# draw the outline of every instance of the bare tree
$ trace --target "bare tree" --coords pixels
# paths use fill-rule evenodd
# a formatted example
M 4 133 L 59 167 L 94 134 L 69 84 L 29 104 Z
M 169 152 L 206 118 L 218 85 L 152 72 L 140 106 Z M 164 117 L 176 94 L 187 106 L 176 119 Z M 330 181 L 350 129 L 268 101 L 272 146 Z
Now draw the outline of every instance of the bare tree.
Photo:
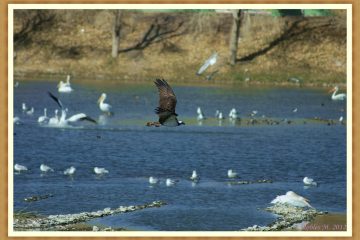
M 240 33 L 240 29 L 241 21 L 242 21 L 243 11 L 239 9 L 233 9 L 235 10 L 231 10 L 233 17 L 233 21 L 230 38 L 230 63 L 231 65 L 235 65 L 237 57 L 238 41 Z
M 55 15 L 52 11 L 48 10 L 16 10 L 15 12 L 16 18 L 21 19 L 21 26 L 19 30 L 15 32 L 13 37 L 14 41 L 14 44 L 17 46 L 24 44 L 24 43 L 29 41 L 31 37 L 31 34 L 39 30 L 47 24 L 50 25 L 52 24 L 55 17 Z
M 122 24 L 121 25 L 122 10 L 117 10 L 115 14 L 114 22 L 112 32 L 112 56 L 113 58 L 117 58 L 119 51 L 119 47 L 121 30 Z
M 184 21 L 176 21 L 176 19 L 171 17 L 165 17 L 163 18 L 156 18 L 153 22 L 145 32 L 142 38 L 136 43 L 134 45 L 124 49 L 120 49 L 119 52 L 126 52 L 134 50 L 142 50 L 154 43 L 158 43 L 169 39 L 175 37 L 185 34 L 185 30 L 182 28 Z

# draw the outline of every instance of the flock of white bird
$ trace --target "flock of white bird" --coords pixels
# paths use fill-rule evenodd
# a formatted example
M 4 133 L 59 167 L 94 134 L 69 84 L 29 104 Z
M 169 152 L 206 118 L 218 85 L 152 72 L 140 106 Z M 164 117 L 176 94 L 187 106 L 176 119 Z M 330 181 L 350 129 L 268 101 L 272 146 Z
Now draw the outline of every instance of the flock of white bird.
M 281 195 L 276 197 L 275 199 L 270 202 L 273 204 L 286 204 L 291 205 L 297 207 L 313 207 L 309 204 L 309 200 L 299 195 L 292 191 L 288 191 L 285 195 Z M 93 172 L 97 175 L 102 175 L 110 173 L 107 169 L 99 167 L 94 167 Z M 28 169 L 25 165 L 15 164 L 13 169 L 19 174 L 22 172 L 28 171 Z M 303 181 L 304 185 L 309 186 L 317 186 L 317 183 L 313 179 L 308 177 L 304 177 Z M 41 173 L 55 172 L 54 169 L 47 165 L 41 163 L 40 168 Z M 63 175 L 72 176 L 76 173 L 76 167 L 72 166 L 63 171 Z M 198 183 L 200 180 L 200 176 L 198 175 L 196 170 L 194 170 L 189 178 L 193 183 Z M 150 176 L 148 181 L 151 186 L 157 185 L 163 182 L 158 178 Z M 175 185 L 180 180 L 176 180 L 169 178 L 165 178 L 165 184 L 167 187 L 171 187 Z M 231 169 L 227 170 L 227 177 L 230 179 L 234 179 L 239 177 L 237 172 L 236 172 Z
M 14 167 L 15 172 L 18 174 L 19 174 L 22 172 L 28 171 L 28 169 L 26 166 L 18 164 L 15 164 Z M 109 173 L 109 172 L 107 169 L 99 167 L 95 167 L 94 166 L 93 171 L 96 175 L 101 175 Z M 54 169 L 47 165 L 43 164 L 41 164 L 39 170 L 40 168 L 40 172 L 43 173 L 54 172 Z M 73 176 L 75 173 L 76 172 L 76 168 L 74 166 L 70 166 L 70 167 L 64 170 L 63 173 L 65 175 L 69 176 Z
M 38 123 L 43 126 L 56 127 L 65 127 L 69 126 L 73 123 L 77 122 L 81 120 L 86 120 L 96 122 L 96 121 L 87 116 L 85 113 L 79 113 L 75 114 L 68 118 L 67 117 L 68 108 L 63 108 L 61 101 L 56 97 L 50 93 L 49 93 L 52 98 L 57 102 L 61 109 L 61 114 L 59 117 L 59 110 L 55 108 L 54 115 L 55 116 L 49 117 L 47 113 L 47 108 L 44 108 L 43 115 L 38 117 Z M 114 114 L 111 110 L 112 108 L 111 104 L 105 103 L 107 97 L 106 93 L 102 93 L 97 102 L 99 106 L 100 111 L 110 116 Z M 67 75 L 66 82 L 60 81 L 57 86 L 58 92 L 61 93 L 70 93 L 75 90 L 71 87 L 70 79 L 70 75 Z M 26 103 L 22 103 L 22 111 L 31 117 L 34 113 L 34 107 L 27 107 Z M 21 120 L 18 116 L 14 116 L 13 121 L 14 124 L 20 124 Z M 16 82 L 16 87 L 18 87 L 20 83 Z

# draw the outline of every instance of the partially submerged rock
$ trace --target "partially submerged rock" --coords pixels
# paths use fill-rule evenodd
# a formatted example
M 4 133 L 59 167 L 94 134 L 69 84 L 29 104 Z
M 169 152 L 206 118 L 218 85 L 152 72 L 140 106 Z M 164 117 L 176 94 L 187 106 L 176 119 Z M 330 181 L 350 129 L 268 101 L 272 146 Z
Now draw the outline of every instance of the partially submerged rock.
M 232 181 L 228 182 L 228 184 L 235 185 L 253 184 L 260 183 L 273 183 L 273 181 L 268 179 L 259 179 L 261 180 L 250 181 L 252 180 L 248 180 Z
M 120 206 L 114 209 L 108 208 L 101 210 L 93 212 L 84 212 L 75 214 L 55 215 L 50 215 L 46 217 L 42 217 L 26 218 L 23 219 L 15 217 L 13 226 L 15 230 L 46 230 L 66 230 L 66 226 L 83 222 L 89 221 L 90 219 L 108 216 L 111 215 L 118 214 L 135 211 L 147 208 L 160 207 L 167 204 L 162 201 L 155 201 L 149 204 L 123 207 L 125 206 Z
M 28 202 L 32 202 L 41 200 L 46 199 L 50 197 L 54 197 L 53 196 L 52 194 L 47 194 L 45 195 L 33 196 L 25 198 L 24 197 L 24 201 Z
M 327 214 L 327 212 L 322 212 L 312 208 L 304 209 L 306 208 L 295 207 L 290 205 L 284 204 L 276 204 L 263 210 L 279 215 L 278 219 L 274 222 L 266 226 L 260 226 L 256 225 L 240 230 L 243 231 L 271 231 L 290 230 L 294 230 L 295 224 L 300 223 L 304 221 L 310 221 L 314 219 L 318 215 Z

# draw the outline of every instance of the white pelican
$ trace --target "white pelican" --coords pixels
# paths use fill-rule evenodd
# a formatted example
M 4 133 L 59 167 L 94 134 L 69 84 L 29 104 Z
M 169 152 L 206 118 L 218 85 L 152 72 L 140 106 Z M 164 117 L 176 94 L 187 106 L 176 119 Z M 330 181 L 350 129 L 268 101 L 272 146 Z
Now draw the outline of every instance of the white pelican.
M 215 52 L 216 53 L 212 54 L 210 58 L 205 61 L 205 62 L 200 68 L 197 72 L 197 73 L 195 74 L 200 75 L 211 65 L 214 65 L 217 61 L 218 54 Z
M 58 92 L 66 93 L 69 93 L 73 91 L 72 87 L 71 89 L 70 79 L 70 75 L 67 75 L 67 82 L 65 83 L 62 81 L 61 80 L 57 86 L 58 90 Z
M 63 171 L 64 175 L 69 175 L 69 176 L 74 174 L 76 170 L 76 168 L 72 166 L 69 168 L 68 167 L 65 171 L 64 169 L 64 173 Z
M 16 116 L 13 118 L 13 123 L 16 124 L 20 124 L 20 118 Z
M 98 100 L 99 107 L 101 111 L 107 113 L 108 115 L 112 115 L 113 113 L 111 112 L 112 106 L 109 104 L 104 102 L 107 96 L 107 94 L 106 93 L 102 93 Z
M 192 175 L 191 174 L 190 180 L 195 181 L 201 180 L 200 179 L 200 178 L 197 174 L 196 170 L 193 170 Z
M 48 125 L 57 125 L 59 123 L 58 110 L 57 108 L 55 111 L 55 113 L 54 117 L 50 118 L 48 122 Z
M 158 183 L 160 181 L 156 178 L 151 176 L 149 178 L 149 183 L 152 185 L 154 185 Z
M 42 172 L 46 172 L 45 173 L 50 171 L 53 172 L 54 170 L 50 167 L 44 164 L 42 164 L 40 165 L 40 169 Z
M 317 186 L 317 184 L 312 178 L 304 177 L 303 182 L 306 186 L 307 185 Z
M 96 167 L 94 167 L 94 173 L 98 175 L 106 174 L 110 172 L 104 168 Z
M 229 169 L 227 173 L 229 179 L 230 178 L 236 178 L 238 176 L 237 172 L 235 172 L 231 169 Z
M 48 124 L 49 126 L 58 127 L 67 127 L 69 122 L 71 123 L 73 122 L 85 120 L 92 122 L 96 124 L 97 123 L 96 121 L 85 114 L 83 113 L 79 113 L 74 115 L 67 119 L 66 118 L 67 113 L 67 109 L 63 109 L 63 106 L 60 100 L 56 97 L 50 92 L 48 92 L 49 96 L 59 105 L 62 110 L 62 113 L 60 118 L 57 117 L 57 110 L 55 110 L 55 117 L 50 119 Z
M 271 201 L 272 204 L 286 204 L 291 205 L 297 207 L 307 207 L 314 208 L 309 204 L 309 200 L 299 195 L 292 191 L 288 191 L 285 195 L 281 195 L 276 197 L 276 198 Z
M 22 171 L 26 171 L 29 169 L 27 167 L 19 164 L 15 164 L 14 166 L 14 170 L 20 173 Z
M 44 115 L 39 117 L 38 119 L 38 123 L 46 123 L 49 119 L 47 116 L 47 110 L 48 109 L 44 108 Z
M 85 114 L 84 113 L 80 113 L 73 115 L 70 117 L 66 119 L 67 112 L 68 110 L 63 108 L 62 113 L 58 121 L 53 126 L 53 124 L 49 122 L 48 126 L 61 127 L 65 127 L 69 126 L 69 123 L 85 120 L 95 123 L 97 123 L 96 121 L 89 117 Z
M 342 101 L 346 99 L 346 95 L 345 93 L 341 93 L 337 94 L 338 90 L 339 90 L 338 86 L 336 86 L 331 90 L 328 92 L 333 92 L 332 97 L 331 95 L 331 99 L 335 101 L 340 101 L 338 100 Z
M 169 187 L 175 185 L 176 181 L 169 178 L 167 178 L 166 181 L 166 186 Z

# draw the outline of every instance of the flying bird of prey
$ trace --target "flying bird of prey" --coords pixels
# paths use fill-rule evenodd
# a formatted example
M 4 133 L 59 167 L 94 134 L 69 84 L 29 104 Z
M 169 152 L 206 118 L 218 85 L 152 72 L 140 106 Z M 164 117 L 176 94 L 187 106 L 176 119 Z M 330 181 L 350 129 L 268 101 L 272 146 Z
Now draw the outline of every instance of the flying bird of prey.
M 173 127 L 186 124 L 183 122 L 178 120 L 177 118 L 178 114 L 175 113 L 175 111 L 177 100 L 175 95 L 172 89 L 168 83 L 163 79 L 156 79 L 155 84 L 158 89 L 159 93 L 159 106 L 155 109 L 155 113 L 159 116 L 159 123 L 162 125 L 166 126 Z M 147 123 L 147 127 L 148 126 L 156 125 L 156 123 L 152 124 L 151 123 Z
M 215 52 L 216 53 L 212 54 L 210 58 L 205 61 L 205 62 L 200 68 L 197 72 L 197 73 L 195 74 L 200 75 L 211 65 L 214 65 L 217 61 L 218 54 Z

